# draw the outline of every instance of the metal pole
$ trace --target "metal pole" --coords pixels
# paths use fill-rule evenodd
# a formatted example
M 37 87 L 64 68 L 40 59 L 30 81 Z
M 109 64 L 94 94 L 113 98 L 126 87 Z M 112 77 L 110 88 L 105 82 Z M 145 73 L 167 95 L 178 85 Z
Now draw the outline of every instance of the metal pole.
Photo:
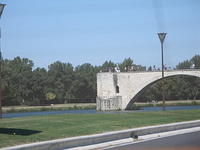
M 163 43 L 161 43 L 161 53 L 162 57 L 161 55 L 162 59 L 162 78 L 164 78 L 164 64 L 163 51 Z
M 161 53 L 162 57 L 161 55 L 162 59 L 162 95 L 163 107 L 163 111 L 165 111 L 165 94 L 164 89 L 165 91 L 164 86 L 164 64 L 163 51 L 163 42 L 161 42 Z
M 164 64 L 163 49 L 163 45 L 166 34 L 167 33 L 158 33 L 159 38 L 161 43 L 161 52 L 162 66 L 162 95 L 163 107 L 163 111 L 165 111 L 165 92 L 164 89 L 165 91 L 164 85 L 165 87 L 164 82 Z

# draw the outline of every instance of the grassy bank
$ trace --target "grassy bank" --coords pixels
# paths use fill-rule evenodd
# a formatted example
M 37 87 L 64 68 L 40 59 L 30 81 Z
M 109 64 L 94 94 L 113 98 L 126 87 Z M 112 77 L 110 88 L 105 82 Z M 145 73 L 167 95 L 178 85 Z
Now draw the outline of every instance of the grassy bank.
M 0 147 L 10 146 L 15 145 L 40 141 L 50 140 L 55 139 L 75 136 L 106 132 L 107 131 L 111 131 L 132 128 L 152 125 L 169 123 L 183 121 L 193 120 L 200 119 L 200 110 L 182 110 L 180 111 L 153 112 L 133 113 L 121 113 L 111 114 L 107 113 L 101 114 L 73 114 L 55 115 L 45 116 L 25 117 L 8 119 L 4 119 L 0 120 Z
M 4 113 L 13 112 L 35 112 L 42 111 L 59 110 L 69 110 L 86 109 L 96 109 L 96 103 L 79 103 L 75 104 L 75 103 L 73 104 L 57 104 L 49 106 L 15 106 L 3 107 L 3 111 Z
M 200 100 L 179 100 L 177 101 L 166 101 L 165 104 L 167 106 L 191 106 L 200 105 Z M 141 103 L 137 102 L 133 104 L 133 109 L 140 109 L 142 107 L 161 107 L 163 106 L 162 101 L 160 101 L 156 103 Z
M 36 112 L 43 111 L 60 110 L 77 110 L 92 109 L 96 109 L 96 103 L 76 103 L 72 104 L 57 104 L 50 106 L 15 106 L 3 107 L 3 113 L 21 112 Z M 178 101 L 166 101 L 166 106 L 187 106 L 200 105 L 200 100 L 194 100 L 196 101 L 188 100 L 180 100 Z M 139 103 L 137 102 L 133 104 L 133 109 L 138 109 L 142 107 L 151 107 L 156 106 L 160 107 L 162 106 L 162 102 L 161 101 L 157 103 Z

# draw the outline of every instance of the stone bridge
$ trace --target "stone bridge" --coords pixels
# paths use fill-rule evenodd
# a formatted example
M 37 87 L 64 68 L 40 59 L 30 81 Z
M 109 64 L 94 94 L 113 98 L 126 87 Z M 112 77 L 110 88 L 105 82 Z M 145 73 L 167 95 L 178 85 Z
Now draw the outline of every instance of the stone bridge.
M 122 110 L 129 109 L 133 103 L 138 93 L 146 87 L 158 81 L 162 78 L 161 72 L 125 72 L 127 73 L 121 72 L 107 72 L 103 73 L 98 73 L 97 76 L 97 110 L 103 110 L 101 111 L 112 110 Z M 175 70 L 173 71 L 166 71 L 165 74 L 165 78 L 180 75 L 192 76 L 196 77 L 200 77 L 200 70 Z

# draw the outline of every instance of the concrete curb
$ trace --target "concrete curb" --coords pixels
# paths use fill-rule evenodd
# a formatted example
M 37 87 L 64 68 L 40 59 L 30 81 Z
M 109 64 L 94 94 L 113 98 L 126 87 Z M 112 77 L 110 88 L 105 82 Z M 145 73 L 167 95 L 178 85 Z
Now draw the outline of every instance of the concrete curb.
M 4 148 L 0 149 L 1 150 L 58 150 L 70 148 L 83 146 L 101 143 L 110 141 L 123 139 L 132 137 L 135 135 L 139 135 L 137 136 L 151 134 L 155 133 L 171 131 L 181 129 L 196 127 L 200 126 L 200 120 L 196 120 L 194 121 L 182 122 L 166 124 L 153 126 L 144 127 L 118 131 L 104 133 L 91 135 L 68 138 L 55 140 L 40 142 L 35 143 L 31 144 L 19 145 L 17 146 Z

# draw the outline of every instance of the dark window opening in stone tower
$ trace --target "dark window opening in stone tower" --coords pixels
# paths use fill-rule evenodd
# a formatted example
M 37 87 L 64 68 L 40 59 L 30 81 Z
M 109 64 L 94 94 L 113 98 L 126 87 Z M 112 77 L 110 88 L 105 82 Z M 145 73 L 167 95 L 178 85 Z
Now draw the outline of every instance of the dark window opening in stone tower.
M 117 84 L 116 89 L 116 93 L 119 93 L 119 86 Z

